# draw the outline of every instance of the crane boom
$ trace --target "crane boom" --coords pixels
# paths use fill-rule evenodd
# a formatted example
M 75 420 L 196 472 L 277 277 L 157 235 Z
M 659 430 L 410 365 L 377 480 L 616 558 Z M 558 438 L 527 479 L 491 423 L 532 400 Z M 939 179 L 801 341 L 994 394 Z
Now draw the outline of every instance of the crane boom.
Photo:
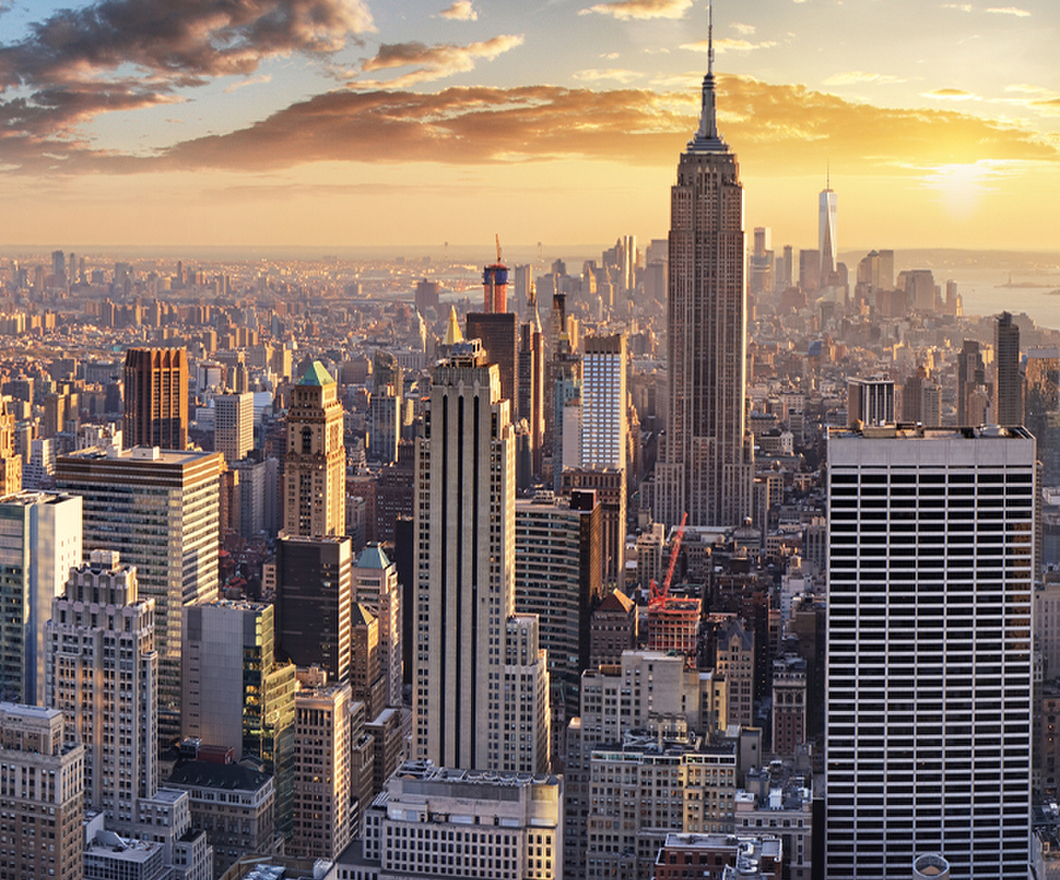
M 656 586 L 654 579 L 651 583 L 650 604 L 657 604 L 666 599 L 669 591 L 687 524 L 688 513 L 686 511 L 676 532 L 671 552 L 667 573 L 661 589 Z
M 497 262 L 499 265 L 502 261 L 502 256 L 501 247 L 499 241 L 499 233 L 495 233 L 496 248 L 497 256 Z

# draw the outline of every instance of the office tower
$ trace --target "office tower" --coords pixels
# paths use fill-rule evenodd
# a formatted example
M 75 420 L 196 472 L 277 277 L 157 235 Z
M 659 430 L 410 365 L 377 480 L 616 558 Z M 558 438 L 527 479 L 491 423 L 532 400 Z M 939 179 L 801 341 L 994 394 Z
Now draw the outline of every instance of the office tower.
M 921 391 L 921 408 L 922 412 L 921 421 L 925 427 L 941 427 L 942 395 L 941 387 L 933 381 L 929 380 L 923 384 Z
M 533 285 L 533 268 L 528 263 L 514 266 L 514 296 L 517 308 L 525 306 L 526 311 L 522 313 L 528 320 L 534 309 L 532 289 Z
M 352 571 L 353 583 L 353 594 L 352 601 L 363 605 L 379 620 L 379 661 L 385 680 L 383 706 L 400 707 L 402 703 L 402 630 L 401 587 L 398 581 L 397 566 L 388 557 L 380 545 L 371 543 L 360 554 Z
M 746 294 L 744 276 L 743 194 L 736 156 L 717 133 L 712 41 L 707 72 L 703 82 L 700 127 L 679 160 L 676 183 L 671 190 L 668 314 L 670 388 L 668 427 L 656 472 L 654 519 L 675 526 L 687 511 L 690 525 L 738 525 L 750 514 L 753 477 L 753 446 L 745 430 L 746 340 Z
M 836 271 L 837 253 L 837 194 L 830 188 L 830 174 L 825 189 L 819 193 L 819 243 L 818 250 L 820 262 L 819 266 L 820 288 L 829 285 L 830 277 Z
M 771 243 L 771 229 L 767 227 L 754 227 L 753 249 L 750 259 L 750 276 L 749 285 L 750 293 L 755 294 L 773 291 L 775 285 L 774 280 L 774 255 Z
M 559 491 L 562 487 L 564 469 L 580 464 L 581 418 L 580 401 L 582 378 L 582 358 L 571 350 L 569 337 L 564 331 L 559 338 L 558 350 L 554 355 L 549 366 L 549 379 L 547 385 L 552 403 L 551 418 L 546 423 L 546 437 L 551 436 L 551 446 L 554 490 Z
M 601 598 L 602 510 L 593 492 L 574 491 L 570 499 L 554 499 L 550 492 L 531 499 L 515 501 L 515 573 L 515 608 L 518 613 L 537 614 L 540 622 L 540 640 L 548 655 L 554 730 L 563 731 L 567 719 L 578 714 L 581 672 L 590 667 L 589 644 L 589 627 L 594 608 Z M 563 745 L 557 735 L 555 745 Z
M 363 847 L 351 847 L 336 863 L 337 876 L 395 878 L 431 880 L 438 877 L 527 878 L 546 880 L 563 877 L 559 860 L 563 850 L 562 783 L 558 777 L 497 774 L 437 767 L 425 762 L 404 762 L 386 784 L 386 797 L 376 800 L 365 814 Z M 426 824 L 421 820 L 429 809 L 432 820 Z M 456 856 L 448 852 L 454 841 Z
M 1031 604 L 1035 523 L 1035 442 L 1023 428 L 958 429 L 866 429 L 862 432 L 832 431 L 828 439 L 829 572 L 826 767 L 827 798 L 826 877 L 908 878 L 913 857 L 926 851 L 943 854 L 957 876 L 967 878 L 1026 878 L 1029 854 L 1031 778 Z
M 415 292 L 415 306 L 418 311 L 422 313 L 430 309 L 438 310 L 441 287 L 438 282 L 421 279 L 417 284 Z
M 933 274 L 930 270 L 920 269 L 922 270 L 906 270 L 898 274 L 897 283 L 897 289 L 905 291 L 908 308 L 923 312 L 933 312 L 936 308 L 936 289 Z M 883 271 L 881 266 L 881 276 Z
M 65 283 L 66 279 L 66 260 L 65 253 L 61 250 L 52 251 L 52 273 L 60 283 Z
M 215 398 L 215 450 L 223 454 L 226 462 L 230 465 L 243 459 L 254 448 L 254 409 L 252 391 L 228 395 L 221 395 Z
M 915 373 L 908 378 L 902 386 L 901 405 L 902 418 L 903 422 L 916 423 L 922 421 L 923 405 L 923 389 L 927 376 L 925 368 L 920 365 Z M 849 423 L 849 402 L 848 404 L 848 427 Z
M 51 617 L 53 599 L 63 594 L 70 569 L 80 564 L 82 551 L 82 500 L 76 496 L 24 492 L 0 498 L 0 606 L 3 610 L 0 625 L 0 695 L 6 701 L 47 706 L 46 671 L 47 647 L 45 625 Z
M 354 795 L 356 781 L 353 767 L 354 723 L 350 684 L 320 684 L 299 689 L 295 699 L 295 757 L 293 837 L 288 841 L 287 852 L 302 858 L 334 860 L 345 848 L 356 829 L 355 820 L 359 806 Z
M 388 464 L 397 460 L 399 443 L 401 438 L 401 396 L 396 393 L 393 385 L 381 386 L 377 383 L 369 401 L 366 423 L 368 437 L 367 460 Z
M 1035 436 L 1038 459 L 1043 465 L 1043 486 L 1060 486 L 1060 347 L 1043 348 L 1030 348 L 1027 354 L 1026 367 L 1025 424 L 1028 430 Z
M 995 352 L 996 372 L 995 393 L 996 397 L 995 414 L 997 423 L 1003 426 L 1018 426 L 1023 424 L 1023 397 L 1022 378 L 1020 372 L 1020 334 L 1018 325 L 1013 322 L 1011 314 L 1006 311 L 997 317 L 995 324 Z
M 484 305 L 483 312 L 488 313 L 507 313 L 507 295 L 508 269 L 501 261 L 501 251 L 498 239 L 497 250 L 497 262 L 483 268 Z
M 894 388 L 894 380 L 877 377 L 866 378 L 848 377 L 848 427 L 855 427 L 858 421 L 865 425 L 876 425 L 891 424 L 895 423 Z
M 90 448 L 57 459 L 56 482 L 61 491 L 82 496 L 84 545 L 118 551 L 122 561 L 136 567 L 139 596 L 155 599 L 155 643 L 159 656 L 159 739 L 165 743 L 180 737 L 181 664 L 180 660 L 183 607 L 216 599 L 218 584 L 219 478 L 223 459 L 220 454 L 161 450 L 140 447 L 119 453 Z
M 476 338 L 480 340 L 488 362 L 498 365 L 501 384 L 501 397 L 510 401 L 513 416 L 518 405 L 520 392 L 519 386 L 518 365 L 519 360 L 517 320 L 515 313 L 503 312 L 501 313 L 468 313 L 466 317 L 466 330 L 464 337 L 468 340 Z
M 188 444 L 188 422 L 189 370 L 186 350 L 182 348 L 131 348 L 126 351 L 124 370 L 124 440 L 129 448 L 137 446 L 156 446 L 164 449 L 185 450 Z
M 349 537 L 331 537 L 311 538 L 281 534 L 276 547 L 275 571 L 276 593 L 276 649 L 278 656 L 292 661 L 299 667 L 319 666 L 327 672 L 329 679 L 340 682 L 347 680 L 349 673 L 352 570 L 352 544 Z
M 416 573 L 414 652 L 414 709 L 413 756 L 449 766 L 503 771 L 510 741 L 503 739 L 505 706 L 525 688 L 538 692 L 537 680 L 504 681 L 508 636 L 505 624 L 514 611 L 515 487 L 514 432 L 510 422 L 510 402 L 501 398 L 498 366 L 488 365 L 478 340 L 454 344 L 447 361 L 434 367 L 429 408 L 424 420 L 424 436 L 417 440 Z M 534 676 L 547 674 L 539 664 Z
M 970 419 L 969 404 L 971 395 L 985 385 L 985 365 L 980 350 L 978 341 L 965 339 L 961 350 L 958 355 L 957 386 L 957 426 L 961 427 L 973 425 Z M 981 424 L 977 419 L 974 425 Z
M 628 433 L 626 410 L 627 404 L 626 379 L 626 339 L 622 333 L 606 337 L 589 335 L 584 339 L 582 365 L 580 467 L 588 469 L 599 468 L 613 468 L 625 471 Z
M 725 623 L 717 635 L 715 668 L 726 680 L 728 690 L 727 723 L 748 727 L 754 725 L 754 681 L 755 659 L 755 635 L 753 629 L 745 628 L 741 619 L 732 619 Z
M 535 296 L 530 308 L 530 320 L 520 326 L 520 346 L 518 358 L 518 418 L 527 422 L 531 455 L 531 469 L 533 477 L 539 477 L 542 471 L 543 459 L 544 411 L 544 385 L 545 367 L 542 329 Z
M 84 744 L 84 797 L 86 806 L 103 812 L 110 830 L 128 829 L 138 814 L 138 799 L 155 797 L 157 789 L 158 731 L 157 727 L 158 657 L 154 642 L 155 600 L 139 598 L 136 567 L 120 562 L 119 553 L 107 550 L 92 550 L 88 563 L 73 570 L 64 596 L 55 598 L 47 629 L 47 704 L 63 711 L 66 720 L 65 738 L 68 745 Z
M 63 715 L 59 710 L 0 702 L 0 748 L 4 757 L 0 767 L 0 789 L 3 793 L 4 871 L 11 878 L 55 878 L 59 880 L 82 880 L 84 749 L 80 744 L 66 745 Z
M 380 664 L 379 639 L 379 623 L 377 617 L 366 607 L 354 601 L 351 606 L 351 646 L 350 679 L 353 700 L 365 703 L 367 718 L 375 718 L 385 705 L 385 682 Z
M 807 741 L 807 661 L 801 657 L 787 656 L 773 660 L 772 675 L 772 753 L 785 757 L 794 757 L 798 747 Z
M 287 416 L 287 442 L 284 466 L 284 505 L 285 531 L 292 536 L 318 537 L 345 534 L 345 481 L 346 459 L 343 441 L 343 411 L 337 395 L 337 384 L 319 361 L 314 361 L 300 381 L 291 391 L 292 400 Z
M 22 488 L 22 457 L 15 452 L 14 436 L 15 432 L 15 417 L 9 406 L 9 398 L 3 396 L 0 400 L 0 497 L 20 492 Z
M 546 649 L 540 648 L 538 615 L 534 614 L 514 614 L 507 619 L 505 627 L 505 658 L 503 674 L 506 696 L 503 702 L 503 731 L 498 764 L 506 771 L 536 774 L 549 771 L 551 757 L 551 712 Z

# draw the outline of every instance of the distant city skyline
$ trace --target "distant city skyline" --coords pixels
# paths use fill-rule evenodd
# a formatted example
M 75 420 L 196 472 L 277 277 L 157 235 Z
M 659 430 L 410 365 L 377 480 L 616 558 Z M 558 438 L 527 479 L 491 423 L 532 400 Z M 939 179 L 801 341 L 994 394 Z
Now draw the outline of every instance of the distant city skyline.
M 216 2 L 182 5 L 174 16 L 151 11 L 157 1 L 39 2 L 5 8 L 0 58 L 0 162 L 4 200 L 20 207 L 0 221 L 2 245 L 388 245 L 474 240 L 607 242 L 618 227 L 649 241 L 667 229 L 666 193 L 684 134 L 695 122 L 694 90 L 705 69 L 706 6 L 691 0 L 618 0 L 600 3 L 418 0 L 397 5 L 363 0 L 251 0 L 234 16 Z M 832 186 L 843 202 L 843 241 L 899 248 L 914 246 L 1055 248 L 1056 194 L 1060 189 L 1060 81 L 1052 55 L 1060 14 L 1048 0 L 1020 0 L 1019 5 L 937 4 L 755 0 L 714 10 L 721 131 L 740 156 L 747 199 L 747 227 L 771 226 L 775 241 L 813 247 L 816 200 L 830 166 Z M 480 210 L 486 201 L 518 208 L 501 214 Z M 577 211 L 556 210 L 557 203 L 589 206 Z

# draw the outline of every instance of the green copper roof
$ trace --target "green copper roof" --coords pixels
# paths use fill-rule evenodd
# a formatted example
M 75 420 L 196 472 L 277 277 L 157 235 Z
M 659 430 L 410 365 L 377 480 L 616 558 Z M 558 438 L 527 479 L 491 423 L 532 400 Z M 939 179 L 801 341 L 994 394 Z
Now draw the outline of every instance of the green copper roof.
M 326 370 L 321 362 L 315 360 L 300 381 L 298 385 L 305 385 L 322 386 L 335 383 L 335 381 Z
M 368 569 L 384 569 L 390 566 L 390 562 L 383 550 L 378 544 L 369 544 L 362 551 L 357 563 L 357 568 Z

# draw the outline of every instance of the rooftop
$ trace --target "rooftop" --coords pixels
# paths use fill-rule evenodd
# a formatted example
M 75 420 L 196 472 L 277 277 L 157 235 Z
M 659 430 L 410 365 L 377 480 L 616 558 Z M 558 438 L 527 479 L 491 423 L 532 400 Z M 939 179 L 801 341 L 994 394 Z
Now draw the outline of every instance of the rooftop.
M 272 777 L 268 774 L 240 764 L 222 764 L 195 760 L 182 764 L 175 769 L 169 780 L 169 784 L 229 790 L 256 791 L 268 784 Z
M 320 361 L 314 360 L 298 384 L 305 386 L 321 386 L 335 384 L 335 380 L 331 376 Z

